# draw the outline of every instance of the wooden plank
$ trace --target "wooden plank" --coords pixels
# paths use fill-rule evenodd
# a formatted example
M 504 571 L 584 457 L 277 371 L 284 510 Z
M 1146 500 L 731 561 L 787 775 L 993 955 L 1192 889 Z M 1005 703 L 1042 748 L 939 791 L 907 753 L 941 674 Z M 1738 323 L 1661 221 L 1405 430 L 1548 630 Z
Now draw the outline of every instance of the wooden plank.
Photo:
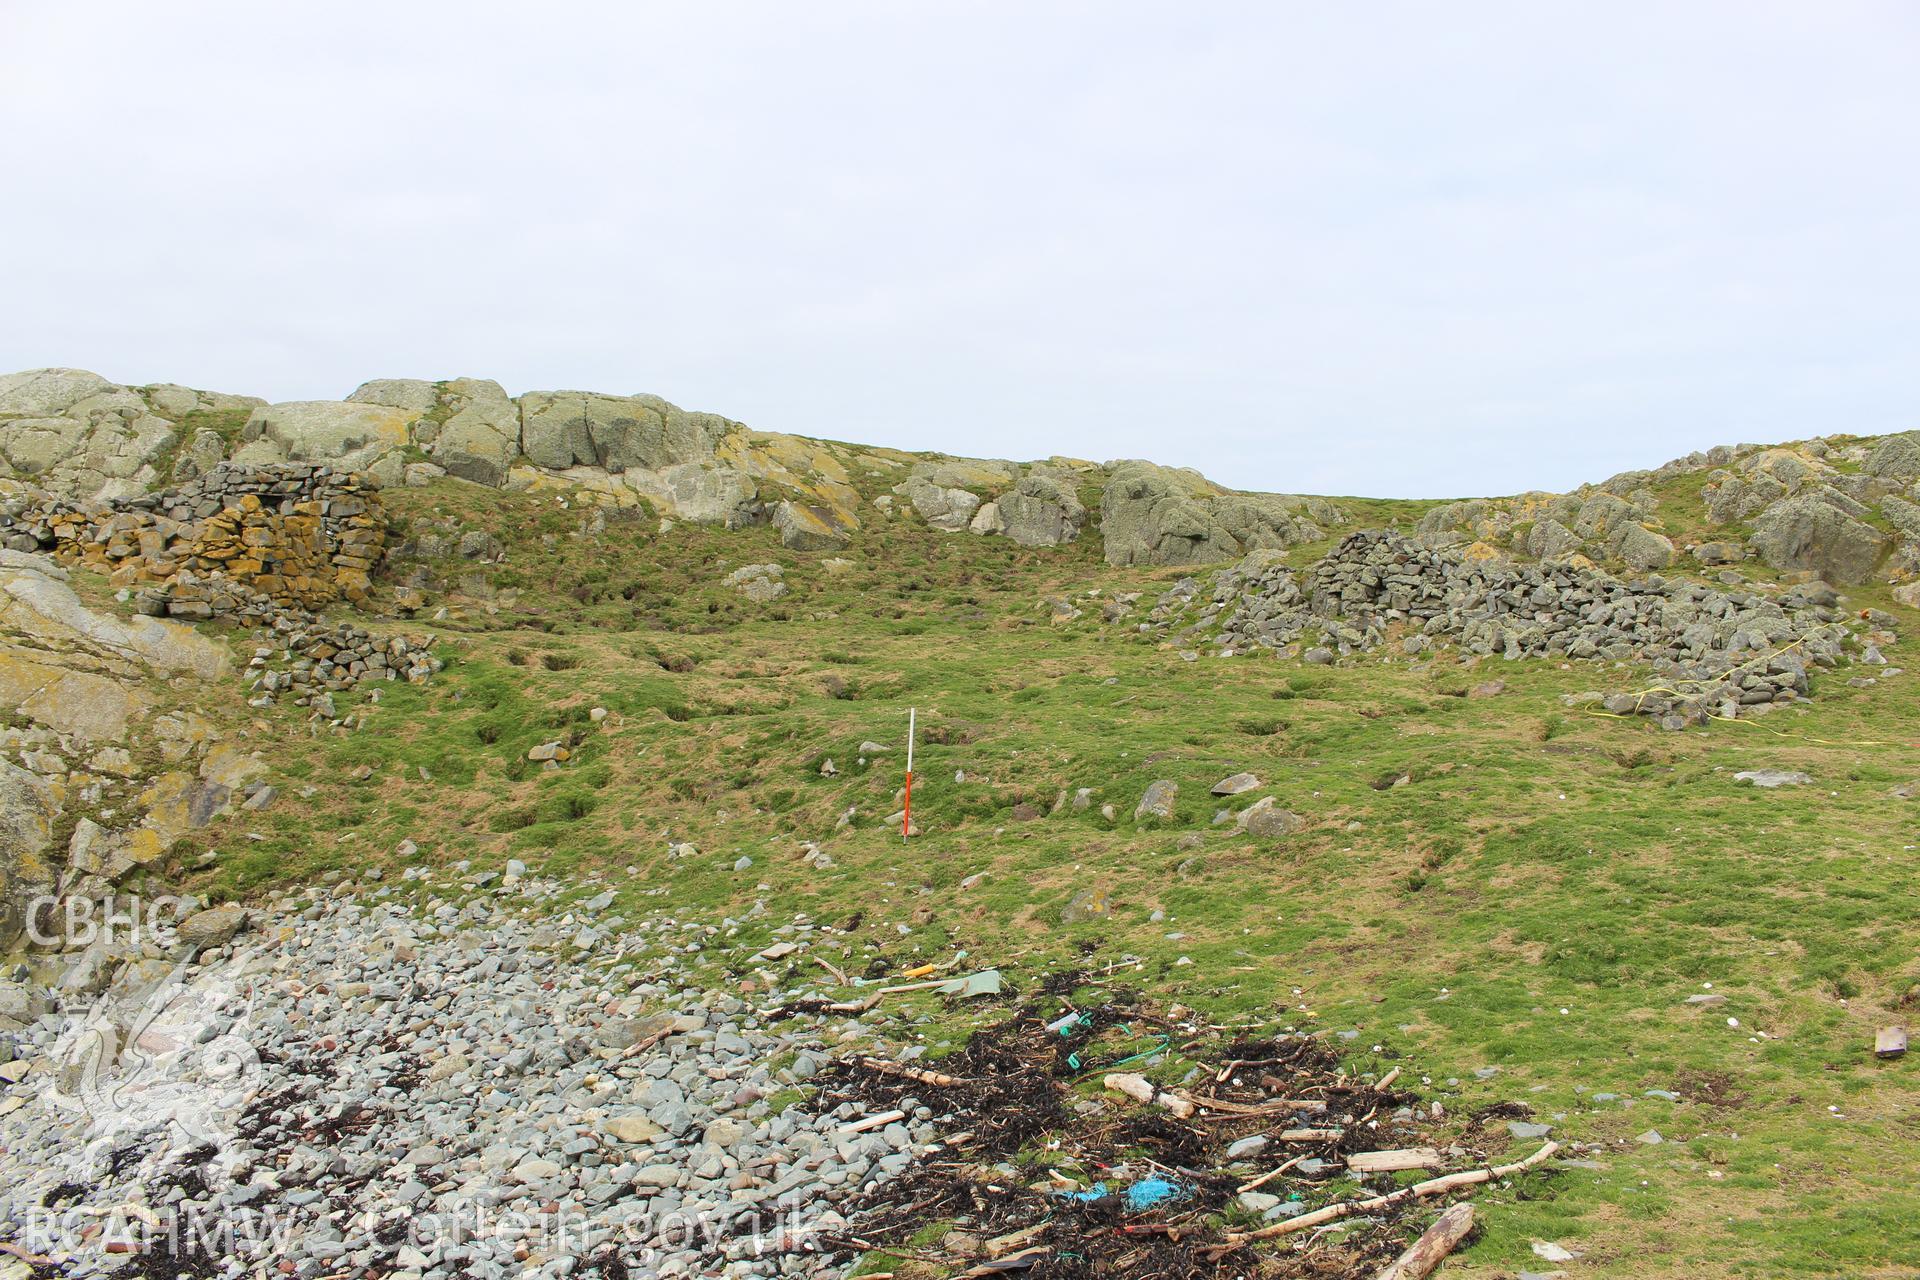
M 1441 1160 L 1439 1150 L 1429 1147 L 1351 1153 L 1347 1158 L 1348 1168 L 1363 1173 L 1393 1172 L 1406 1170 L 1439 1167 Z

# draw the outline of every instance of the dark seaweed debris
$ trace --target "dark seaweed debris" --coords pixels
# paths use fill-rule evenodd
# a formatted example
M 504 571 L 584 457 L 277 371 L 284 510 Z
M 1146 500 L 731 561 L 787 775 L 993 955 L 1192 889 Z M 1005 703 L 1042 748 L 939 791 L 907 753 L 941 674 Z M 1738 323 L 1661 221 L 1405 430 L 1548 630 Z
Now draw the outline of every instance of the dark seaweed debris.
M 1089 990 L 1087 974 L 1069 972 L 1039 982 L 1040 997 L 937 1061 L 911 1065 L 952 1079 L 940 1084 L 850 1059 L 827 1073 L 811 1105 L 825 1111 L 849 1104 L 866 1113 L 924 1105 L 939 1113 L 949 1139 L 903 1176 L 874 1189 L 850 1207 L 845 1230 L 822 1241 L 833 1249 L 922 1260 L 954 1275 L 1012 1274 L 1039 1280 L 1213 1280 L 1252 1276 L 1318 1280 L 1371 1275 L 1398 1254 L 1429 1218 L 1428 1209 L 1410 1205 L 1344 1223 L 1341 1231 L 1228 1247 L 1225 1226 L 1258 1222 L 1237 1200 L 1241 1187 L 1268 1174 L 1261 1191 L 1314 1204 L 1355 1194 L 1352 1184 L 1320 1185 L 1343 1173 L 1347 1153 L 1438 1143 L 1412 1092 L 1377 1087 L 1346 1072 L 1335 1052 L 1314 1036 L 1239 1039 L 1154 1009 L 1138 992 L 1099 984 L 1084 1005 L 1072 998 Z M 1166 1061 L 1190 1070 L 1184 1092 L 1217 1104 L 1185 1118 L 1081 1086 L 1143 1052 L 1152 1058 L 1123 1068 L 1138 1071 Z M 1179 1188 L 1175 1197 L 1142 1207 L 1129 1203 L 1127 1188 L 1156 1177 Z M 1229 1159 L 1228 1146 L 1259 1134 L 1270 1139 L 1261 1150 Z M 935 1246 L 922 1243 L 928 1225 L 951 1224 Z M 1481 1152 L 1458 1149 L 1455 1167 L 1472 1167 Z M 1389 1189 L 1392 1175 L 1373 1175 L 1370 1186 Z

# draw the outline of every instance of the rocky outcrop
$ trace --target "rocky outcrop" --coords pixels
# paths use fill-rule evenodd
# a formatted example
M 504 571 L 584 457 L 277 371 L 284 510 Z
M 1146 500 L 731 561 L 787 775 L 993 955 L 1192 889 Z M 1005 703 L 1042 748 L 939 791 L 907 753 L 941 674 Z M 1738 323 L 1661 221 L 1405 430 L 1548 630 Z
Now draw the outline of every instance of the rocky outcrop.
M 1882 438 L 1861 463 L 1861 470 L 1870 476 L 1902 482 L 1920 481 L 1920 431 L 1910 431 Z
M 1832 583 L 1842 584 L 1866 582 L 1889 547 L 1889 540 L 1882 532 L 1859 518 L 1865 509 L 1833 490 L 1825 489 L 1784 499 L 1767 508 L 1755 520 L 1751 543 L 1764 560 L 1775 569 L 1809 571 Z
M 852 526 L 843 520 L 837 510 L 827 505 L 781 501 L 776 508 L 772 522 L 784 545 L 792 549 L 804 551 L 825 551 L 838 549 L 846 544 Z
M 516 399 L 491 380 L 382 378 L 364 383 L 343 400 L 270 403 L 162 384 L 133 389 L 83 370 L 45 368 L 0 378 L 0 471 L 73 499 L 123 499 L 206 476 L 231 459 L 247 465 L 321 464 L 367 473 L 383 485 L 426 484 L 441 476 L 605 507 L 649 507 L 666 519 L 736 527 L 771 523 L 791 550 L 832 551 L 845 547 L 867 519 L 907 512 L 940 532 L 1006 537 L 1026 547 L 1054 547 L 1076 541 L 1092 516 L 1080 496 L 1084 486 L 1100 486 L 1099 520 L 1104 554 L 1115 565 L 1200 565 L 1321 540 L 1342 514 L 1327 500 L 1228 491 L 1197 473 L 1134 460 L 1097 465 L 1059 457 L 1029 464 L 868 449 L 755 430 L 721 415 L 687 410 L 657 396 L 535 390 Z M 1920 498 L 1920 431 L 1868 441 L 1836 436 L 1777 447 L 1720 446 L 1562 494 L 1535 493 L 1441 504 L 1421 518 L 1417 533 L 1430 547 L 1472 546 L 1476 555 L 1609 564 L 1640 573 L 1669 567 L 1684 554 L 1703 566 L 1733 563 L 1756 555 L 1771 565 L 1852 581 L 1863 565 L 1897 582 L 1920 573 L 1920 550 L 1898 504 Z M 1695 547 L 1677 548 L 1670 536 L 1672 491 L 1657 485 L 1699 474 L 1704 515 L 1728 534 Z M 1897 532 L 1878 544 L 1869 533 L 1881 515 Z M 1837 516 L 1791 500 L 1810 496 Z
M 980 496 L 964 488 L 942 486 L 923 476 L 913 476 L 892 491 L 906 498 L 915 511 L 934 528 L 949 532 L 958 532 L 968 528 L 982 503 Z
M 238 407 L 259 402 L 243 398 L 199 392 L 167 384 L 142 391 L 113 383 L 98 374 L 79 369 L 51 368 L 0 376 L 0 474 L 29 479 L 62 493 L 90 498 L 109 498 L 136 494 L 166 479 L 160 470 L 179 434 L 176 421 L 205 409 Z M 203 442 L 196 457 L 204 456 L 207 448 Z
M 430 455 L 438 466 L 457 478 L 493 487 L 501 487 L 520 452 L 520 409 L 499 384 L 490 380 L 463 377 L 440 383 L 411 379 L 379 379 L 363 384 L 347 397 L 349 402 L 394 408 L 408 417 L 410 442 Z
M 1102 497 L 1102 530 L 1106 560 L 1112 565 L 1196 565 L 1233 559 L 1255 549 L 1282 549 L 1326 536 L 1306 515 L 1310 502 L 1318 502 L 1321 518 L 1338 519 L 1337 512 L 1323 501 L 1286 496 L 1227 493 L 1196 472 L 1138 461 L 1114 463 Z
M 631 469 L 655 471 L 671 466 L 712 461 L 719 441 L 741 425 L 713 414 L 687 412 L 653 395 L 621 397 L 571 391 L 529 392 L 521 398 L 521 450 L 535 466 L 556 470 L 590 465 L 617 475 Z
M 367 471 L 385 483 L 400 484 L 405 449 L 412 441 L 411 428 L 420 416 L 411 410 L 378 404 L 328 401 L 304 401 L 268 405 L 255 409 L 241 431 L 242 442 L 231 460 L 246 466 L 289 462 L 323 464 L 342 471 Z
M 1028 475 L 995 500 L 1003 535 L 1022 546 L 1033 547 L 1058 546 L 1076 539 L 1087 517 L 1086 509 L 1068 484 L 1047 475 Z
M 435 461 L 455 477 L 493 487 L 501 486 L 519 452 L 520 428 L 519 409 L 498 383 L 485 379 L 457 378 L 443 385 L 439 409 L 445 417 L 436 423 L 431 415 L 415 431 Z
M 215 745 L 208 725 L 194 714 L 161 714 L 152 689 L 160 681 L 219 679 L 232 665 L 224 648 L 184 625 L 141 616 L 121 617 L 88 604 L 75 593 L 65 571 L 44 556 L 0 551 L 0 948 L 19 931 L 32 898 L 55 892 L 97 892 L 164 853 L 180 836 L 210 819 L 245 778 L 248 758 Z
M 1702 512 L 1709 524 L 1731 527 L 1726 536 L 1683 548 L 1698 566 L 1722 566 L 1756 557 L 1775 569 L 1812 574 L 1837 583 L 1862 582 L 1877 572 L 1897 582 L 1920 571 L 1920 507 L 1904 491 L 1920 461 L 1920 432 L 1868 442 L 1818 439 L 1769 448 L 1753 445 L 1724 446 L 1676 460 L 1653 471 L 1628 472 L 1569 494 L 1534 494 L 1442 504 L 1430 510 L 1416 526 L 1419 539 L 1432 548 L 1478 544 L 1540 561 L 1605 561 L 1638 572 L 1671 567 L 1683 553 L 1666 533 L 1658 497 L 1650 486 L 1684 475 L 1700 475 Z M 1896 530 L 1891 540 L 1875 523 L 1876 513 Z

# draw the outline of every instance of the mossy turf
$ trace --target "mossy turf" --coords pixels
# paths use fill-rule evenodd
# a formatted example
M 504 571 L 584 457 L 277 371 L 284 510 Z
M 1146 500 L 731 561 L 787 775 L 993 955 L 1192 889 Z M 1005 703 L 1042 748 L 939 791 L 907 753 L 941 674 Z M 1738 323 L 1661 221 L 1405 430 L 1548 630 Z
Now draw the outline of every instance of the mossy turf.
M 549 872 L 613 882 L 630 913 L 737 922 L 738 960 L 715 953 L 713 981 L 751 978 L 750 951 L 795 914 L 855 925 L 841 967 L 947 959 L 957 947 L 1021 985 L 1045 971 L 1141 958 L 1138 981 L 1214 1020 L 1322 1029 L 1363 1065 L 1392 1059 L 1452 1112 L 1522 1100 L 1563 1139 L 1608 1144 L 1599 1166 L 1483 1194 L 1485 1233 L 1447 1272 L 1490 1277 L 1533 1266 L 1532 1240 L 1555 1240 L 1583 1254 L 1570 1273 L 1600 1277 L 1909 1275 L 1920 1238 L 1920 1062 L 1872 1058 L 1874 1027 L 1912 1016 L 1920 806 L 1890 789 L 1920 775 L 1920 723 L 1907 675 L 1853 688 L 1844 672 L 1821 675 L 1813 706 L 1679 734 L 1567 708 L 1561 695 L 1648 683 L 1634 667 L 1370 656 L 1325 669 L 1270 656 L 1190 660 L 1100 613 L 1113 594 L 1144 589 L 1143 609 L 1180 571 L 1109 570 L 1096 539 L 1042 552 L 875 516 L 839 559 L 783 551 L 767 530 L 661 529 L 645 512 L 607 514 L 452 483 L 393 495 L 407 522 L 489 529 L 507 546 L 505 563 L 431 565 L 454 594 L 455 616 L 435 626 L 446 670 L 424 687 L 387 684 L 337 699 L 366 728 L 316 732 L 292 705 L 258 710 L 242 730 L 271 759 L 288 798 L 213 832 L 226 857 L 211 883 L 228 894 L 402 861 L 394 849 L 411 838 L 416 862 L 497 867 L 513 856 Z M 1255 841 L 1214 818 L 1270 795 L 1309 824 L 1282 841 Z M 787 596 L 758 606 L 721 584 L 729 568 L 769 560 L 786 565 Z M 919 710 L 912 842 L 884 822 L 898 808 L 907 708 Z M 973 1010 L 904 1003 L 931 1045 L 954 1044 Z M 1141 792 L 1163 777 L 1181 788 L 1171 821 L 1135 822 Z M 1357 524 L 1413 523 L 1423 504 L 1348 503 Z M 1813 785 L 1756 790 L 1733 775 L 1760 766 L 1806 771 Z M 1077 893 L 1107 889 L 1112 913 L 1074 925 L 1061 920 Z M 528 762 L 528 749 L 558 740 L 572 755 L 558 771 Z M 1225 801 L 1208 788 L 1244 769 L 1264 785 Z M 817 840 L 834 865 L 816 870 L 799 843 Z M 1082 616 L 1051 623 L 1061 598 Z M 1090 806 L 1056 805 L 1086 787 Z M 866 739 L 891 748 L 861 761 Z

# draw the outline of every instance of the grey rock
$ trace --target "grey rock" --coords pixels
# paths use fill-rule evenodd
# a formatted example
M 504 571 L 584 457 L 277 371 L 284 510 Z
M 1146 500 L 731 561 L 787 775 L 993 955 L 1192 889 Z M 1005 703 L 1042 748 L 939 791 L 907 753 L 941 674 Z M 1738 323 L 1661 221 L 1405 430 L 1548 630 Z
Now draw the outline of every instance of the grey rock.
M 784 546 L 800 551 L 819 551 L 836 550 L 845 546 L 854 527 L 849 517 L 834 508 L 819 504 L 803 504 L 783 500 L 774 511 L 773 522 Z
M 1135 810 L 1134 817 L 1136 821 L 1148 819 L 1168 820 L 1173 817 L 1179 789 L 1178 784 L 1171 780 L 1155 780 L 1148 786 Z
M 1076 539 L 1086 518 L 1086 509 L 1066 486 L 1046 476 L 1027 476 L 995 500 L 999 519 L 1004 527 L 1004 535 L 1020 545 L 1032 547 L 1058 546 Z
M 1828 582 L 1843 584 L 1865 582 L 1890 544 L 1886 536 L 1836 503 L 1832 489 L 1815 492 L 1804 492 L 1771 505 L 1755 518 L 1751 543 L 1764 561 L 1775 569 L 1812 571 Z
M 944 487 L 925 478 L 917 476 L 894 488 L 894 492 L 907 498 L 915 510 L 934 528 L 949 532 L 958 532 L 968 529 L 981 505 L 981 498 L 968 490 L 956 487 Z
M 657 470 L 675 465 L 712 461 L 716 445 L 737 425 L 712 414 L 687 412 L 655 396 L 613 396 L 579 391 L 539 391 L 521 396 L 522 448 L 527 458 L 539 467 L 561 470 L 577 466 L 597 467 L 617 474 L 630 469 Z
M 1236 820 L 1237 826 L 1255 839 L 1277 839 L 1292 835 L 1304 829 L 1308 823 L 1301 816 L 1281 808 L 1273 797 L 1264 797 L 1239 814 Z
M 1784 786 L 1809 785 L 1813 780 L 1810 775 L 1802 772 L 1770 769 L 1738 771 L 1734 776 L 1736 781 L 1746 782 L 1756 787 L 1772 789 Z
M 248 915 L 246 909 L 236 904 L 227 904 L 194 913 L 181 920 L 176 928 L 176 936 L 181 945 L 190 948 L 222 946 L 237 935 L 247 925 Z

